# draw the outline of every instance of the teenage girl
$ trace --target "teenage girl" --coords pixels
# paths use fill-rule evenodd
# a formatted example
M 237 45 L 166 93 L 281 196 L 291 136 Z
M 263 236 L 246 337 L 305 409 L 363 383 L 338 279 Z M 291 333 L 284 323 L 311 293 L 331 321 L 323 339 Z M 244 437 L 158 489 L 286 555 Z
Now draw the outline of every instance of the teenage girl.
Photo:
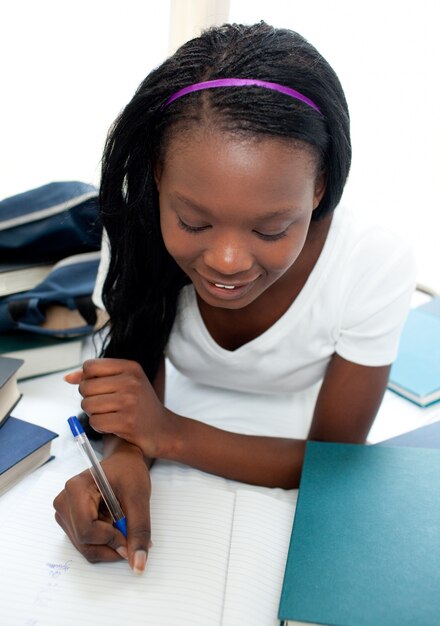
M 252 26 L 228 25 L 211 29 L 183 46 L 144 80 L 111 129 L 104 153 L 100 194 L 102 218 L 111 251 L 101 298 L 109 317 L 109 332 L 102 358 L 86 361 L 81 370 L 65 376 L 68 383 L 79 384 L 83 408 L 96 432 L 107 433 L 104 467 L 128 519 L 127 541 L 101 513 L 100 497 L 88 470 L 70 480 L 55 500 L 56 518 L 77 548 L 91 561 L 126 558 L 137 573 L 144 570 L 149 546 L 150 467 L 153 459 L 171 460 L 230 479 L 270 487 L 297 488 L 307 439 L 364 443 L 382 399 L 414 285 L 413 258 L 408 249 L 388 231 L 363 224 L 339 204 L 351 163 L 348 107 L 338 77 L 321 55 L 297 33 L 260 23 Z M 165 356 L 167 364 L 167 398 L 165 402 Z

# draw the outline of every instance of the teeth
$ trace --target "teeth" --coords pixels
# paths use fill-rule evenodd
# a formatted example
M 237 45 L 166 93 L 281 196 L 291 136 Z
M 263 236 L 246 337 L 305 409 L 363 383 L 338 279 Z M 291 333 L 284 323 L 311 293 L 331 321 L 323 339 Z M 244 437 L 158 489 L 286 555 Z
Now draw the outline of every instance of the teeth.
M 214 283 L 216 287 L 226 289 L 232 290 L 235 289 L 235 286 L 231 285 L 226 285 Z

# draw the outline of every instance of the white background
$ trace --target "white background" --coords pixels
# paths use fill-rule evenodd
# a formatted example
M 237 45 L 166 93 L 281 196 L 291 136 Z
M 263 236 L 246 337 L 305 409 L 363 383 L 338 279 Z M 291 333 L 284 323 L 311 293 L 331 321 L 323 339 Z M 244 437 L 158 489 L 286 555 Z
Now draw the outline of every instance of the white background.
M 437 187 L 439 177 L 440 103 L 439 75 L 440 45 L 438 0 L 370 0 L 362 3 L 349 0 L 230 0 L 230 20 L 250 23 L 263 19 L 276 26 L 285 26 L 298 31 L 311 41 L 329 61 L 340 77 L 350 106 L 354 157 L 345 199 L 359 211 L 370 213 L 414 244 L 419 268 L 418 280 L 440 291 L 440 210 Z M 0 135 L 0 198 L 55 180 L 80 180 L 97 183 L 102 148 L 108 128 L 146 74 L 168 54 L 169 2 L 84 0 L 68 3 L 61 0 L 23 0 L 0 4 L 0 56 L 1 60 Z
M 349 104 L 352 126 L 353 164 L 344 199 L 360 211 L 369 213 L 414 244 L 419 269 L 418 280 L 440 290 L 440 204 L 438 190 L 440 179 L 440 35 L 440 3 L 436 0 L 371 0 L 361 2 L 350 0 L 256 0 L 250 2 L 231 0 L 230 20 L 252 22 L 264 19 L 275 26 L 287 27 L 297 31 L 307 38 L 331 64 L 340 78 Z
M 4 2 L 0 0 L 0 93 L 0 198 L 56 180 L 78 180 L 95 183 L 99 181 L 100 158 L 107 131 L 117 115 L 128 102 L 139 84 L 151 69 L 160 64 L 167 54 L 169 18 L 169 3 L 143 0 L 74 0 L 25 0 Z

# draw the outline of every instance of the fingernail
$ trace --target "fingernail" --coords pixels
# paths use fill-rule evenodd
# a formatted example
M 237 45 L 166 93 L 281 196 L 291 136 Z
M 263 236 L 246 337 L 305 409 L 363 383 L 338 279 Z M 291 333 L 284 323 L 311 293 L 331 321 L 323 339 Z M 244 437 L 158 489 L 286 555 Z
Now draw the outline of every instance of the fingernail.
M 146 551 L 142 550 L 138 550 L 134 553 L 133 566 L 133 571 L 138 575 L 142 574 L 145 568 L 147 558 L 147 554 Z
M 125 559 L 128 559 L 128 552 L 126 547 L 125 546 L 121 546 L 116 549 L 116 550 L 121 557 Z

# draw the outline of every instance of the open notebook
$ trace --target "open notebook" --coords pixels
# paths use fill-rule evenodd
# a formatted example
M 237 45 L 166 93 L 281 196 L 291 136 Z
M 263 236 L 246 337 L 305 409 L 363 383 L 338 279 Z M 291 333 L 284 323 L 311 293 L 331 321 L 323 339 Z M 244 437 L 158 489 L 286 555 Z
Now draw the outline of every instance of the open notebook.
M 75 550 L 53 518 L 52 500 L 61 487 L 60 478 L 46 472 L 23 503 L 23 514 L 2 525 L 0 536 L 1 571 L 0 576 L 1 622 L 13 626 L 65 626 L 83 624 L 175 626 L 235 626 L 242 624 L 257 626 L 275 626 L 279 624 L 277 615 L 282 582 L 295 505 L 245 489 L 232 492 L 202 487 L 170 487 L 161 485 L 154 489 L 152 498 L 153 542 L 144 576 L 139 577 L 131 572 L 126 562 L 91 565 Z

